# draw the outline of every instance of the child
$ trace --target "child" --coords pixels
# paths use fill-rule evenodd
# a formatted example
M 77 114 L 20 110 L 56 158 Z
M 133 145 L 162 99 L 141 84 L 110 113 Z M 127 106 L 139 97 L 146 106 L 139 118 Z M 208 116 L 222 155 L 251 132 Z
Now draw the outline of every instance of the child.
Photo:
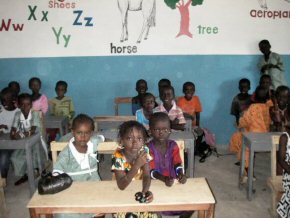
M 29 80 L 29 88 L 30 88 L 32 92 L 33 110 L 38 111 L 40 111 L 44 114 L 46 114 L 48 110 L 48 101 L 47 97 L 43 94 L 40 94 L 39 92 L 41 88 L 41 81 L 39 78 L 35 77 L 34 77 Z
M 3 133 L 7 134 L 11 131 L 12 123 L 14 119 L 15 113 L 20 110 L 19 109 L 15 107 L 15 106 L 14 102 L 16 98 L 16 94 L 10 89 L 8 88 L 4 88 L 1 92 L 1 97 L 2 109 L 0 112 L 0 134 Z M 1 177 L 6 179 L 7 177 L 8 172 L 10 163 L 10 157 L 13 151 L 14 150 L 0 150 L 0 163 Z
M 263 40 L 259 42 L 259 48 L 263 55 L 260 60 L 258 66 L 262 75 L 268 75 L 271 77 L 274 90 L 279 86 L 283 85 L 287 85 L 287 83 L 284 76 L 284 68 L 282 59 L 279 54 L 270 51 L 271 47 L 271 46 L 268 40 Z
M 283 178 L 282 180 L 284 192 L 277 206 L 277 212 L 280 216 L 282 218 L 288 218 L 290 215 L 290 135 L 290 122 L 288 122 L 285 125 L 286 132 L 280 136 L 279 145 L 278 157 L 278 161 L 280 165 L 283 169 Z M 290 121 L 290 106 L 288 105 L 286 112 L 286 117 L 288 121 Z
M 14 91 L 17 96 L 19 95 L 20 91 L 20 86 L 18 82 L 16 81 L 11 81 L 10 83 L 9 81 L 8 88 L 9 88 L 13 91 Z
M 166 86 L 161 89 L 161 96 L 162 103 L 153 110 L 155 114 L 155 112 L 163 112 L 167 113 L 170 119 L 171 123 L 171 129 L 180 130 L 184 130 L 185 128 L 185 124 L 186 122 L 182 111 L 176 104 L 174 98 L 175 100 L 174 88 L 171 86 Z
M 271 127 L 271 131 L 276 132 L 284 132 L 286 131 L 285 126 L 286 122 L 287 124 L 288 122 L 286 114 L 287 106 L 289 98 L 289 88 L 286 86 L 279 86 L 276 90 L 275 94 L 275 98 L 273 98 L 273 100 L 274 106 L 270 107 L 270 115 L 272 122 Z
M 171 86 L 171 81 L 169 79 L 163 78 L 164 79 L 160 79 L 158 83 L 158 85 L 159 97 L 156 97 L 156 102 L 159 106 L 162 102 L 161 99 L 161 91 L 163 87 L 167 86 Z
M 202 112 L 202 106 L 200 102 L 199 97 L 194 95 L 195 91 L 195 87 L 194 83 L 190 82 L 187 82 L 183 84 L 183 89 L 184 97 L 180 97 L 177 102 L 177 105 L 182 109 L 184 117 L 192 120 L 192 126 L 199 126 L 200 124 L 200 112 Z
M 146 129 L 147 130 L 149 130 L 149 121 L 150 117 L 153 113 L 153 109 L 155 105 L 155 98 L 151 93 L 147 93 L 143 96 L 142 101 L 142 108 L 136 111 L 136 120 L 143 125 Z
M 41 128 L 39 114 L 38 112 L 32 111 L 32 100 L 30 95 L 26 93 L 19 95 L 18 99 L 18 103 L 20 111 L 16 112 L 13 122 L 10 134 L 11 138 L 15 140 L 31 136 L 32 135 Z M 26 173 L 27 167 L 26 159 L 25 150 L 14 150 L 11 156 L 11 160 L 14 170 L 15 176 L 22 176 L 19 180 L 15 182 L 15 185 L 19 185 L 27 181 L 28 178 Z M 33 149 L 33 157 L 34 167 L 37 163 L 36 153 Z
M 165 183 L 166 186 L 172 186 L 175 178 L 178 182 L 182 184 L 186 183 L 187 179 L 184 174 L 184 170 L 182 161 L 180 155 L 179 148 L 175 141 L 169 139 L 171 131 L 170 126 L 170 120 L 167 114 L 162 112 L 158 112 L 153 114 L 150 119 L 149 123 L 150 127 L 150 131 L 153 139 L 148 143 L 149 150 L 151 155 L 153 159 L 150 163 L 151 178 L 160 180 Z M 189 218 L 192 213 L 178 211 L 172 212 L 166 211 L 168 212 L 163 212 L 163 215 L 182 215 L 183 218 L 187 213 Z
M 266 104 L 267 96 L 268 91 L 264 88 L 260 86 L 258 86 L 255 91 L 256 95 L 255 100 L 256 98 L 256 102 L 251 104 L 249 108 L 245 111 L 243 115 L 240 119 L 238 128 L 243 128 L 245 132 L 257 132 L 261 133 L 265 132 L 269 132 L 270 128 L 270 121 L 269 106 Z M 230 151 L 235 152 L 238 154 L 238 160 L 240 161 L 241 157 L 242 145 L 242 133 L 240 132 L 236 132 L 232 137 L 230 143 Z M 247 147 L 246 151 L 245 160 L 246 174 L 249 162 L 249 151 Z M 246 180 L 246 176 L 245 179 L 243 180 Z
M 250 106 L 251 102 L 251 95 L 247 93 L 250 89 L 250 82 L 248 79 L 244 78 L 239 81 L 239 87 L 240 93 L 233 98 L 231 108 L 231 115 L 235 116 L 237 127 L 239 124 L 239 119 L 243 112 Z
M 123 190 L 130 184 L 133 179 L 138 179 L 142 178 L 143 182 L 142 193 L 146 196 L 146 203 L 152 202 L 153 198 L 153 194 L 149 190 L 151 182 L 150 175 L 149 163 L 148 162 L 152 159 L 149 154 L 149 149 L 144 144 L 146 140 L 146 131 L 142 124 L 141 124 L 136 121 L 128 121 L 120 125 L 119 131 L 119 140 L 120 146 L 114 153 L 112 157 L 112 171 L 116 179 L 119 189 Z M 121 217 L 123 216 L 130 217 L 128 213 L 126 215 L 122 213 L 114 215 L 117 217 Z M 146 215 L 143 213 L 134 213 L 133 217 L 137 216 Z M 134 196 L 131 197 L 134 198 Z
M 269 75 L 263 75 L 260 77 L 259 84 L 262 88 L 263 88 L 267 90 L 266 103 L 269 107 L 273 106 L 272 98 L 275 96 L 275 92 L 271 87 L 272 83 L 271 78 Z M 254 92 L 251 98 L 252 102 L 256 102 L 255 96 L 256 96 L 255 92 Z
M 61 151 L 55 164 L 53 168 L 53 175 L 57 175 L 63 173 L 67 174 L 75 181 L 96 181 L 100 180 L 98 169 L 97 151 L 97 147 L 99 143 L 104 141 L 104 137 L 99 135 L 91 139 L 94 129 L 94 123 L 93 119 L 88 116 L 84 114 L 80 114 L 75 117 L 72 123 L 72 130 L 73 138 L 70 140 L 68 145 Z M 94 216 L 94 214 L 59 214 L 55 217 L 64 217 L 85 218 Z
M 148 89 L 147 84 L 147 82 L 143 79 L 141 79 L 136 82 L 136 90 L 138 93 L 138 95 L 132 98 L 132 114 L 135 115 L 137 110 L 141 108 L 141 106 L 142 98 Z

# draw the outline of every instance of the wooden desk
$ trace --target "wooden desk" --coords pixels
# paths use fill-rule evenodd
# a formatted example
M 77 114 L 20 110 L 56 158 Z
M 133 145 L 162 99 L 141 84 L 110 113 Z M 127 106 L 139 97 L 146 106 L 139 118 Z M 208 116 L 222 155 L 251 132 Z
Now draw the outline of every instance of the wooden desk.
M 95 127 L 95 131 L 99 131 L 111 129 L 118 129 L 118 128 L 123 122 L 132 120 L 136 120 L 136 117 L 134 116 L 96 116 L 92 119 L 94 119 Z
M 40 133 L 36 133 L 36 134 L 30 137 L 22 139 L 16 140 L 11 140 L 9 134 L 2 134 L 0 137 L 0 149 L 7 149 L 12 150 L 21 149 L 25 149 L 26 154 L 27 170 L 30 193 L 32 195 L 34 192 L 36 188 L 34 176 L 34 168 L 33 163 L 32 148 L 35 147 L 36 149 L 38 160 L 38 167 L 41 173 L 42 171 L 42 166 L 40 156 L 40 150 L 41 144 Z
M 242 186 L 242 181 L 244 173 L 245 163 L 245 153 L 246 147 L 248 147 L 250 151 L 250 156 L 248 172 L 247 191 L 247 196 L 248 200 L 252 200 L 253 188 L 253 179 L 254 157 L 254 153 L 257 152 L 262 152 L 271 151 L 272 147 L 272 138 L 270 138 L 274 135 L 279 135 L 279 136 L 283 133 L 278 132 L 258 133 L 248 132 L 244 132 L 243 135 L 242 153 L 241 160 L 239 178 L 239 187 L 241 190 Z
M 141 190 L 142 184 L 142 180 L 135 180 L 123 191 L 119 190 L 115 181 L 81 182 L 73 182 L 71 187 L 63 191 L 53 195 L 40 195 L 36 192 L 26 207 L 29 208 L 31 218 L 39 218 L 41 214 L 68 213 L 108 213 L 127 212 L 150 211 L 167 211 L 190 210 L 195 210 L 199 211 L 199 218 L 204 217 L 204 212 L 206 212 L 206 218 L 214 218 L 215 199 L 211 191 L 205 178 L 194 178 L 192 179 L 188 179 L 186 184 L 176 184 L 171 187 L 167 187 L 164 183 L 156 180 L 152 181 L 150 189 L 154 195 L 154 201 L 148 204 L 142 204 L 136 201 L 134 196 L 136 192 Z
M 53 116 L 47 115 L 49 116 L 44 116 L 44 125 L 45 129 L 50 128 L 56 128 L 60 130 L 60 135 L 62 136 L 67 133 L 69 132 L 69 119 L 67 117 L 59 116 Z

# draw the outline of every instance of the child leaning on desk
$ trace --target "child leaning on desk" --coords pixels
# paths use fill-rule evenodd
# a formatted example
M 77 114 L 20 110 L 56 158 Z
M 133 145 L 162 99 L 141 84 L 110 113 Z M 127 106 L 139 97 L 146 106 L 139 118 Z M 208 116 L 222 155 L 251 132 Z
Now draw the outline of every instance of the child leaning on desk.
M 153 194 L 149 190 L 151 182 L 150 175 L 149 162 L 151 158 L 148 147 L 144 145 L 146 141 L 147 136 L 146 131 L 142 124 L 141 124 L 136 121 L 128 121 L 123 123 L 120 127 L 119 132 L 119 146 L 114 153 L 112 157 L 112 171 L 116 179 L 119 189 L 123 190 L 135 179 L 142 179 L 143 181 L 142 193 L 145 198 L 145 203 L 150 203 L 153 199 Z M 157 214 L 150 212 L 139 212 L 135 213 L 118 213 L 113 215 L 118 218 L 125 217 L 157 217 Z
M 149 150 L 151 155 L 153 159 L 150 163 L 151 174 L 151 178 L 160 180 L 165 183 L 165 185 L 170 187 L 174 184 L 175 178 L 180 184 L 185 184 L 187 180 L 186 176 L 185 176 L 181 158 L 179 148 L 177 144 L 174 140 L 170 140 L 169 138 L 171 131 L 170 124 L 170 120 L 167 114 L 162 112 L 158 112 L 153 114 L 150 119 L 149 123 L 151 135 L 153 139 L 148 143 Z M 190 211 L 167 211 L 160 214 L 165 215 L 170 215 L 174 216 L 178 215 L 184 218 L 190 217 L 193 213 Z
M 98 169 L 97 150 L 97 146 L 99 143 L 104 141 L 104 137 L 99 135 L 91 139 L 94 129 L 94 123 L 93 119 L 88 116 L 84 114 L 78 114 L 73 121 L 72 126 L 72 130 L 73 138 L 71 138 L 67 146 L 61 151 L 55 164 L 53 168 L 53 175 L 55 176 L 59 174 L 64 173 L 68 174 L 74 181 L 93 181 L 100 180 Z M 55 217 L 60 218 L 81 218 L 96 217 L 94 214 L 59 214 Z M 103 215 L 99 215 L 98 217 L 104 216 Z

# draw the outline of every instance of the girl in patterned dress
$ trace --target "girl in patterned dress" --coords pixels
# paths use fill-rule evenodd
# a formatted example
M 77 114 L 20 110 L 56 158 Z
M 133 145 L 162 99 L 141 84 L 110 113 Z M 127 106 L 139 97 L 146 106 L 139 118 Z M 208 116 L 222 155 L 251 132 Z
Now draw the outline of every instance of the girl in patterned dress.
M 278 202 L 277 211 L 281 218 L 289 218 L 290 216 L 290 122 L 288 122 L 285 126 L 286 132 L 280 137 L 279 144 L 278 161 L 281 166 L 283 169 L 283 178 L 282 180 L 284 192 L 282 196 L 280 201 Z M 287 120 L 290 120 L 290 106 L 288 101 L 287 111 L 286 112 L 286 116 Z

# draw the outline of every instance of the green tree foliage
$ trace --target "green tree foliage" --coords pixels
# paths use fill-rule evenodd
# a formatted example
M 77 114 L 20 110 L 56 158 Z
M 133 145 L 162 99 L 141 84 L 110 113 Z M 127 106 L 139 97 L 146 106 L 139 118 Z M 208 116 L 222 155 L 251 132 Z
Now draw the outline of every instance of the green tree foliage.
M 164 1 L 168 7 L 170 7 L 172 9 L 176 9 L 176 4 L 182 0 L 164 0 Z M 203 0 L 192 0 L 191 4 L 192 6 L 201 5 L 203 2 Z M 186 1 L 188 0 L 183 0 Z

